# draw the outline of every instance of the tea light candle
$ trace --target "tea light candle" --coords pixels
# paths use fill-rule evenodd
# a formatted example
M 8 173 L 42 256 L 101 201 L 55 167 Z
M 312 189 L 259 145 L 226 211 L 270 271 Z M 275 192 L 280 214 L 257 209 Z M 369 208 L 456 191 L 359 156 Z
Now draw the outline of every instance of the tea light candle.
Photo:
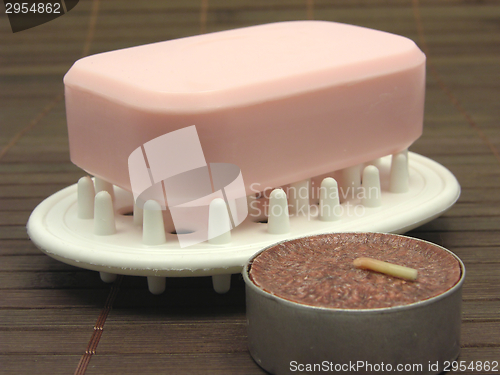
M 443 371 L 442 363 L 456 359 L 459 352 L 461 316 L 461 289 L 466 271 L 460 260 L 448 250 L 425 241 L 398 235 L 377 233 L 333 233 L 293 239 L 276 244 L 265 249 L 248 262 L 243 274 L 246 285 L 248 332 L 250 353 L 257 363 L 272 374 L 290 374 L 290 363 L 325 363 L 336 372 L 348 372 L 341 364 L 352 363 L 373 365 L 384 363 L 386 372 L 396 371 L 398 364 L 410 363 L 422 365 L 415 374 L 436 374 Z M 365 366 L 355 370 L 360 373 L 376 373 Z M 440 368 L 429 368 L 428 363 L 441 363 Z M 377 271 L 368 273 L 366 269 Z
M 250 277 L 256 285 L 278 296 L 295 302 L 330 308 L 354 308 L 359 309 L 388 307 L 407 304 L 427 299 L 442 293 L 457 283 L 460 277 L 460 269 L 458 261 L 452 254 L 431 244 L 407 237 L 373 233 L 368 234 L 358 233 L 345 234 L 340 233 L 321 236 L 308 237 L 289 241 L 268 249 L 254 259 L 250 272 Z M 378 272 L 368 272 L 362 268 L 367 268 Z M 384 259 L 384 262 L 374 259 Z M 406 280 L 416 280 L 411 283 Z

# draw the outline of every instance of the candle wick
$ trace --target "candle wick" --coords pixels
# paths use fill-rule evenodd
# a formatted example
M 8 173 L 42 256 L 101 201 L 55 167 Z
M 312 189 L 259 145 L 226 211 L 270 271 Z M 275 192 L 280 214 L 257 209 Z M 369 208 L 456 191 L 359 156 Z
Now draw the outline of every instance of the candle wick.
M 419 272 L 415 269 L 387 262 L 365 257 L 359 257 L 353 261 L 353 265 L 358 268 L 362 269 L 366 269 L 403 279 L 408 280 L 416 280 Z

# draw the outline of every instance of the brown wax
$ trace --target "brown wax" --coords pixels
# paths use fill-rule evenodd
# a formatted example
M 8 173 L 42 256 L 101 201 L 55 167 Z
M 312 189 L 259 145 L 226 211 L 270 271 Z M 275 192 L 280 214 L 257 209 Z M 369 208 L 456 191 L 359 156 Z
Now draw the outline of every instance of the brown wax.
M 461 277 L 461 269 L 458 260 L 450 253 L 435 245 L 407 237 L 374 233 L 340 233 L 308 237 L 289 241 L 274 246 L 259 254 L 253 261 L 249 274 L 252 281 L 263 290 L 282 298 L 303 304 L 329 308 L 362 309 L 384 308 L 409 304 L 428 299 L 441 294 L 455 285 Z M 409 281 L 367 270 L 355 268 L 352 261 L 359 257 L 368 257 L 416 269 L 419 277 L 414 281 Z

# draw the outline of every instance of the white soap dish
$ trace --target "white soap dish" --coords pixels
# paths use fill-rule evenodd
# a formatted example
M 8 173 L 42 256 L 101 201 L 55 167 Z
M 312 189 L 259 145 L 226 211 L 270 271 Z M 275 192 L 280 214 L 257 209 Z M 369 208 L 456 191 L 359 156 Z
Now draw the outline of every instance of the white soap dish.
M 93 211 L 94 185 L 87 179 L 63 189 L 46 199 L 35 208 L 28 221 L 28 234 L 37 247 L 51 257 L 71 265 L 100 272 L 103 281 L 112 282 L 118 274 L 148 277 L 149 290 L 156 295 L 165 291 L 165 277 L 212 276 L 214 288 L 219 294 L 229 290 L 231 273 L 240 273 L 247 260 L 258 251 L 274 243 L 287 239 L 328 232 L 375 232 L 404 233 L 437 217 L 454 204 L 460 193 L 460 186 L 451 172 L 435 161 L 414 153 L 401 153 L 379 159 L 373 163 L 343 170 L 343 187 L 350 183 L 357 193 L 362 188 L 381 194 L 368 197 L 350 193 L 340 205 L 334 195 L 338 192 L 336 181 L 330 178 L 323 180 L 323 192 L 330 193 L 318 204 L 308 197 L 287 198 L 280 188 L 274 190 L 269 201 L 255 197 L 249 198 L 249 214 L 243 223 L 224 235 L 186 248 L 180 248 L 176 235 L 164 230 L 163 216 L 153 209 L 136 210 L 135 217 L 130 214 L 133 209 L 133 196 L 129 192 L 96 179 L 95 191 L 110 191 L 115 202 L 108 193 L 96 194 L 95 216 Z M 211 207 L 209 226 L 227 225 L 227 210 L 218 200 Z M 298 214 L 292 208 L 308 201 L 307 208 Z M 269 218 L 258 211 L 265 206 L 269 209 Z M 308 180 L 291 185 L 297 188 L 307 186 Z M 356 185 L 363 175 L 361 188 Z M 141 224 L 144 216 L 144 232 Z

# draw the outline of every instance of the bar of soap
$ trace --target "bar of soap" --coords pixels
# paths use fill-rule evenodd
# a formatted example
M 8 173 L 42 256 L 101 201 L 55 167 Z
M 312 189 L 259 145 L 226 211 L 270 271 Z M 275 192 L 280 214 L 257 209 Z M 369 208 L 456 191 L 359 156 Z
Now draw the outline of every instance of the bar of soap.
M 406 149 L 420 136 L 422 131 L 425 85 L 425 56 L 412 40 L 393 34 L 350 25 L 323 21 L 296 21 L 262 25 L 178 39 L 93 55 L 77 61 L 64 77 L 67 117 L 71 160 L 90 174 L 129 190 L 128 157 L 136 148 L 161 135 L 192 125 L 196 126 L 207 163 L 234 163 L 240 168 L 248 194 L 312 177 L 351 166 Z
M 396 236 L 377 233 L 336 233 L 302 238 L 288 241 L 267 249 L 254 259 L 249 274 L 251 280 L 259 287 L 267 292 L 282 298 L 303 304 L 330 308 L 361 309 L 384 308 L 414 303 L 434 297 L 452 288 L 461 278 L 461 269 L 458 260 L 449 252 L 433 244 L 404 236 Z M 368 257 L 416 269 L 419 275 L 415 281 L 409 281 L 372 271 L 356 268 L 352 262 L 359 257 Z

